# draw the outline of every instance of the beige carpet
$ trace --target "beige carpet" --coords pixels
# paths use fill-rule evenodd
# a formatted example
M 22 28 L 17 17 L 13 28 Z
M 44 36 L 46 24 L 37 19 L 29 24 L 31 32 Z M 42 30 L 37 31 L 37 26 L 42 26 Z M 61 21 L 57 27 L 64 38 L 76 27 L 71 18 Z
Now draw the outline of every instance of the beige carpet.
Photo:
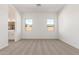
M 38 39 L 36 40 L 21 40 L 17 42 L 10 41 L 9 44 L 9 46 L 5 48 L 0 50 L 0 55 L 79 55 L 79 49 L 77 49 L 59 40 L 52 40 L 54 39 L 50 40 L 51 39 L 47 40 L 43 40 L 39 39 L 41 40 Z

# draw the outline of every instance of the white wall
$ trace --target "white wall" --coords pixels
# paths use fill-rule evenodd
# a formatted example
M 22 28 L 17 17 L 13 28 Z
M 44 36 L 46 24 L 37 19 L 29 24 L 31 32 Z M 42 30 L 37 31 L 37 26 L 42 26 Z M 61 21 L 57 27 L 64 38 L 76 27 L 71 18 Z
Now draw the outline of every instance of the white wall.
M 22 39 L 58 39 L 58 35 L 57 24 L 57 15 L 54 13 L 47 13 L 49 12 L 45 13 L 41 13 L 37 12 L 39 13 L 33 12 L 31 13 L 26 13 L 21 16 L 23 16 L 22 19 Z M 52 18 L 55 19 L 55 26 L 56 24 L 55 28 L 55 32 L 48 32 L 47 28 L 46 24 L 47 26 L 46 22 L 47 24 L 47 20 L 48 18 Z M 29 19 L 27 18 L 29 18 L 33 19 L 32 32 L 26 32 L 24 28 L 25 28 L 25 18 Z
M 12 5 L 10 5 L 8 6 L 9 10 L 9 19 L 12 19 L 10 20 L 15 19 L 13 20 L 15 23 L 15 30 L 13 31 L 14 30 L 9 30 L 9 38 L 10 40 L 15 39 L 13 40 L 17 41 L 21 39 L 21 17 L 19 13 L 16 8 Z M 14 35 L 11 35 L 12 34 Z
M 16 21 L 15 28 L 15 41 L 17 41 L 21 39 L 21 17 L 18 11 L 16 9 L 16 19 L 15 23 Z
M 0 49 L 5 47 L 8 46 L 8 21 L 7 23 L 8 19 L 8 5 L 4 4 L 6 5 L 1 5 L 0 3 Z
M 59 16 L 59 27 L 60 39 L 65 42 L 77 48 L 79 48 L 79 5 L 69 5 L 65 6 L 65 7 L 62 11 Z

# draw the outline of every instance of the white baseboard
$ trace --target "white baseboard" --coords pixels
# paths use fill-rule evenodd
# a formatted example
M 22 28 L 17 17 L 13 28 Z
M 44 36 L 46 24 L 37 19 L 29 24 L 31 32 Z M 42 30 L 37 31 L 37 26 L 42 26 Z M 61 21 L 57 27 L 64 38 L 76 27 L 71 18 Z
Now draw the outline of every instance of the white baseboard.
M 8 46 L 8 44 L 2 44 L 1 46 L 0 44 L 0 49 L 2 49 Z
M 73 44 L 62 39 L 59 39 L 62 41 L 75 48 L 79 49 L 79 46 L 77 46 Z

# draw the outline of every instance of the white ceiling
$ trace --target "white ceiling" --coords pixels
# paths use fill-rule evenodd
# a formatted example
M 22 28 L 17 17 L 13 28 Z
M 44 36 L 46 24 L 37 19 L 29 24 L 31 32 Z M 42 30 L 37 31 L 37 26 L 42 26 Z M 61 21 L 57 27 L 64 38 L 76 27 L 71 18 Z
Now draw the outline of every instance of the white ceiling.
M 52 12 L 56 13 L 60 11 L 64 6 L 63 4 L 41 4 L 41 6 L 36 6 L 36 4 L 16 4 L 12 5 L 21 13 L 32 12 Z

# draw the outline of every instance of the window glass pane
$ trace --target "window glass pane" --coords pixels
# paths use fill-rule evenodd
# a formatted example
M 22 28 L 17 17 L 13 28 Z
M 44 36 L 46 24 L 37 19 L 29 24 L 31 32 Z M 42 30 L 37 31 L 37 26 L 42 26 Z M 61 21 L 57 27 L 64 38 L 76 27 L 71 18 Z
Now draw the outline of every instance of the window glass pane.
M 55 24 L 54 23 L 54 19 L 47 19 L 47 24 L 48 32 L 54 31 Z
M 25 30 L 29 32 L 33 31 L 32 30 L 32 19 L 26 19 Z
M 48 24 L 54 25 L 54 20 L 52 19 L 48 19 L 47 21 L 47 25 Z
M 26 24 L 31 25 L 32 25 L 32 19 L 27 19 L 26 22 Z

